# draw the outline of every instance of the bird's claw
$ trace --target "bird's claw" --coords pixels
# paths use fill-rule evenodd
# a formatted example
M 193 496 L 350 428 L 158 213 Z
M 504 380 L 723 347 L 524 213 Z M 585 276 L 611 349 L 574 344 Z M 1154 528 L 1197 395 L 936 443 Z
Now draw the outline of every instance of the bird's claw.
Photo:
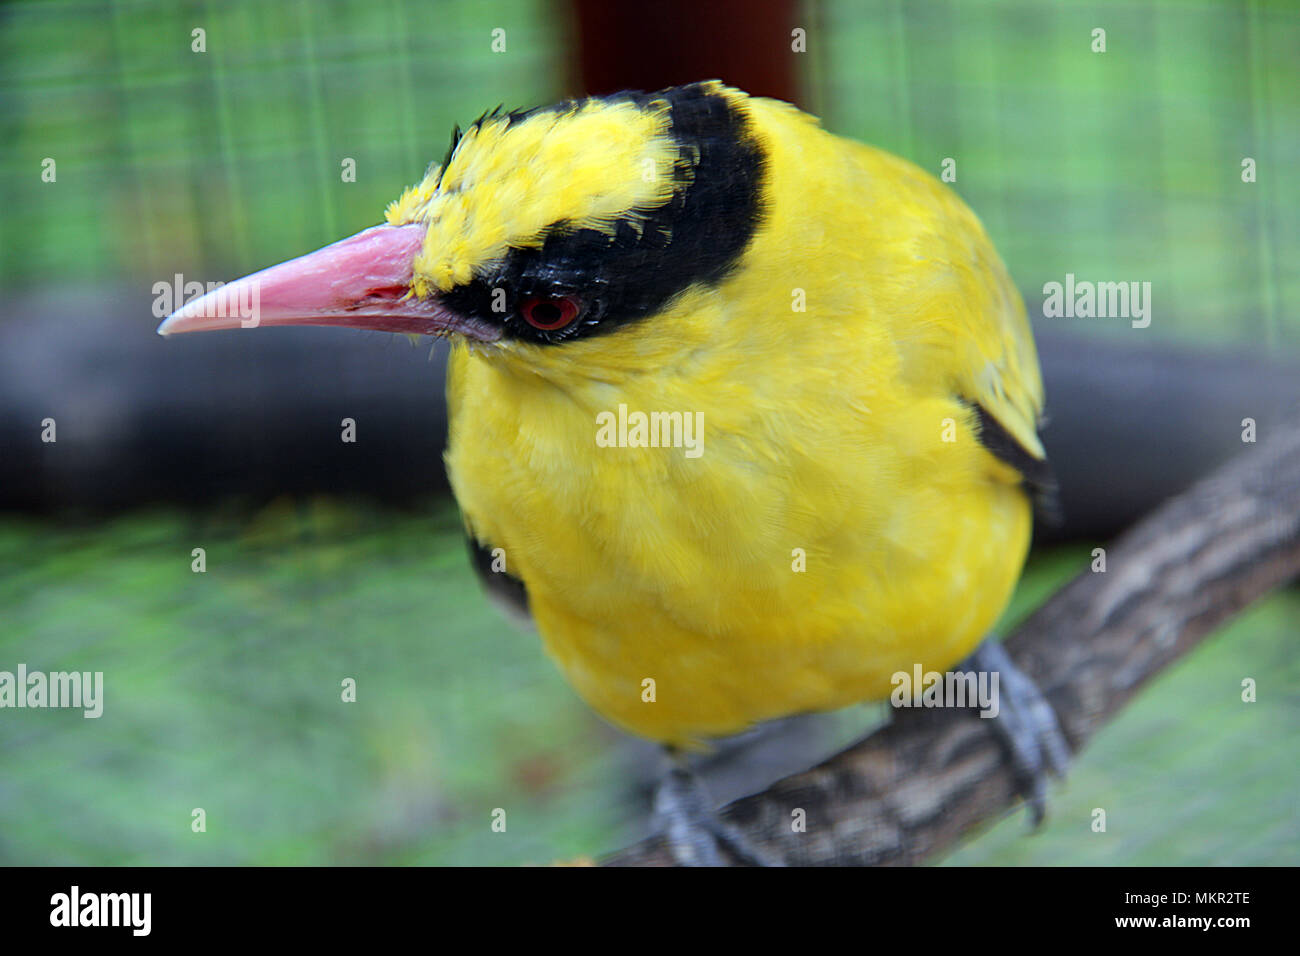
M 993 718 L 994 729 L 1008 750 L 1019 789 L 1029 809 L 1031 826 L 1036 829 L 1045 817 L 1047 776 L 1063 777 L 1068 767 L 1071 754 L 1052 707 L 1034 682 L 1014 664 L 999 642 L 989 637 L 980 645 L 965 665 L 965 669 L 1000 674 L 999 706 L 997 716 Z
M 741 865 L 758 866 L 783 866 L 781 862 L 753 845 L 741 831 L 721 818 L 698 777 L 680 762 L 675 762 L 659 785 L 654 801 L 654 820 L 656 828 L 664 837 L 675 861 L 682 866 L 728 866 L 723 850 Z

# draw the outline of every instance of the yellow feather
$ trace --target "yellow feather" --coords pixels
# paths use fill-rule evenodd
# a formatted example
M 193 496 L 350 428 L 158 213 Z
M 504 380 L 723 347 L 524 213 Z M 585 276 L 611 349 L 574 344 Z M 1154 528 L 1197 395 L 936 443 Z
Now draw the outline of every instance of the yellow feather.
M 1030 506 L 1016 473 L 981 446 L 967 400 L 978 401 L 1032 453 L 1042 455 L 1034 429 L 1043 393 L 1032 340 L 1018 295 L 980 223 L 954 193 L 915 167 L 884 152 L 834 137 L 791 106 L 728 92 L 747 112 L 767 157 L 765 218 L 735 273 L 715 288 L 691 288 L 657 315 L 610 333 L 547 347 L 512 340 L 490 348 L 453 344 L 447 385 L 452 427 L 446 464 L 467 524 L 481 541 L 505 549 L 510 570 L 525 581 L 541 636 L 574 687 L 599 713 L 636 734 L 680 745 L 739 731 L 757 721 L 886 696 L 899 670 L 947 668 L 969 654 L 1003 610 L 1019 575 L 1031 532 Z M 660 195 L 663 183 L 627 174 L 647 157 L 661 174 L 671 162 L 662 117 L 616 106 L 587 105 L 565 116 L 539 116 L 509 129 L 491 122 L 454 156 L 438 189 L 427 182 L 394 205 L 390 222 L 428 217 L 432 227 L 417 269 L 426 282 L 442 288 L 556 218 L 596 223 Z M 619 406 L 704 414 L 704 454 L 692 459 L 675 448 L 598 448 L 596 416 Z M 797 289 L 806 297 L 806 312 L 793 310 Z M 510 148 L 483 149 L 496 136 Z
M 388 208 L 387 221 L 394 226 L 417 221 L 430 223 L 423 250 L 416 260 L 416 294 L 422 296 L 470 281 L 474 269 L 503 255 L 510 245 L 526 247 L 537 242 L 546 226 L 567 219 L 576 228 L 606 228 L 627 210 L 662 203 L 672 195 L 677 148 L 668 131 L 667 105 L 656 111 L 644 111 L 631 104 L 586 100 L 560 112 L 540 112 L 510 126 L 507 117 L 494 117 L 466 132 L 445 170 L 438 167 Z

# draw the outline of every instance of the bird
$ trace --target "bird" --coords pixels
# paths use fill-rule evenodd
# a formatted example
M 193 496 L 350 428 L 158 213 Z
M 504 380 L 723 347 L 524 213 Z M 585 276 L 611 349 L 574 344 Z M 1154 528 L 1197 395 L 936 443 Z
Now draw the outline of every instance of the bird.
M 897 155 L 835 135 L 798 107 L 709 80 L 652 92 L 627 91 L 504 113 L 500 107 L 455 133 L 446 156 L 388 206 L 381 224 L 193 299 L 164 321 L 159 333 L 285 325 L 329 325 L 449 338 L 447 473 L 463 519 L 472 562 L 492 596 L 529 620 L 568 682 L 595 711 L 623 730 L 663 745 L 668 756 L 655 817 L 680 864 L 773 863 L 719 816 L 690 765 L 690 754 L 769 720 L 887 698 L 914 667 L 941 672 L 967 661 L 1004 674 L 1002 717 L 995 721 L 1037 817 L 1046 775 L 1061 773 L 1069 754 L 1050 708 L 989 633 L 1018 584 L 1038 505 L 1049 509 L 1054 484 L 1040 437 L 1045 394 L 1023 302 L 981 222 L 950 186 Z

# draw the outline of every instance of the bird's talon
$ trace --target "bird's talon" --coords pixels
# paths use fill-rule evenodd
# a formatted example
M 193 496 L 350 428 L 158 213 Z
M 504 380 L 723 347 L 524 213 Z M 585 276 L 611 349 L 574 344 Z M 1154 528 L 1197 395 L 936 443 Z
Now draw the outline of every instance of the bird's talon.
M 1013 663 L 1000 643 L 990 638 L 984 641 L 965 665 L 967 669 L 1000 674 L 1001 691 L 997 716 L 992 718 L 994 727 L 1007 749 L 1019 789 L 1028 809 L 1031 830 L 1037 830 L 1045 819 L 1048 776 L 1063 777 L 1068 767 L 1071 752 L 1051 706 L 1033 681 Z
M 698 777 L 687 768 L 681 758 L 675 758 L 674 765 L 665 776 L 655 796 L 654 813 L 656 828 L 664 836 L 674 860 L 681 866 L 727 866 L 727 861 L 722 852 L 724 850 L 741 865 L 758 866 L 783 866 L 782 862 L 756 847 L 741 831 L 720 817 Z

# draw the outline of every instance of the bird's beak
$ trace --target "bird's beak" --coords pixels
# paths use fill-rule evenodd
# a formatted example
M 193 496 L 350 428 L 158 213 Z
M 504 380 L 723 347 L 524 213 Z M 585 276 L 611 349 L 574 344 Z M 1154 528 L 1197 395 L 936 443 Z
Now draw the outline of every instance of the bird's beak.
M 414 261 L 424 241 L 426 229 L 422 224 L 376 226 L 303 256 L 218 287 L 186 303 L 158 327 L 159 334 L 269 326 L 298 325 L 338 326 L 413 334 L 438 335 L 454 331 L 481 341 L 492 341 L 500 337 L 500 329 L 484 321 L 451 313 L 434 300 L 421 299 L 409 294 Z

